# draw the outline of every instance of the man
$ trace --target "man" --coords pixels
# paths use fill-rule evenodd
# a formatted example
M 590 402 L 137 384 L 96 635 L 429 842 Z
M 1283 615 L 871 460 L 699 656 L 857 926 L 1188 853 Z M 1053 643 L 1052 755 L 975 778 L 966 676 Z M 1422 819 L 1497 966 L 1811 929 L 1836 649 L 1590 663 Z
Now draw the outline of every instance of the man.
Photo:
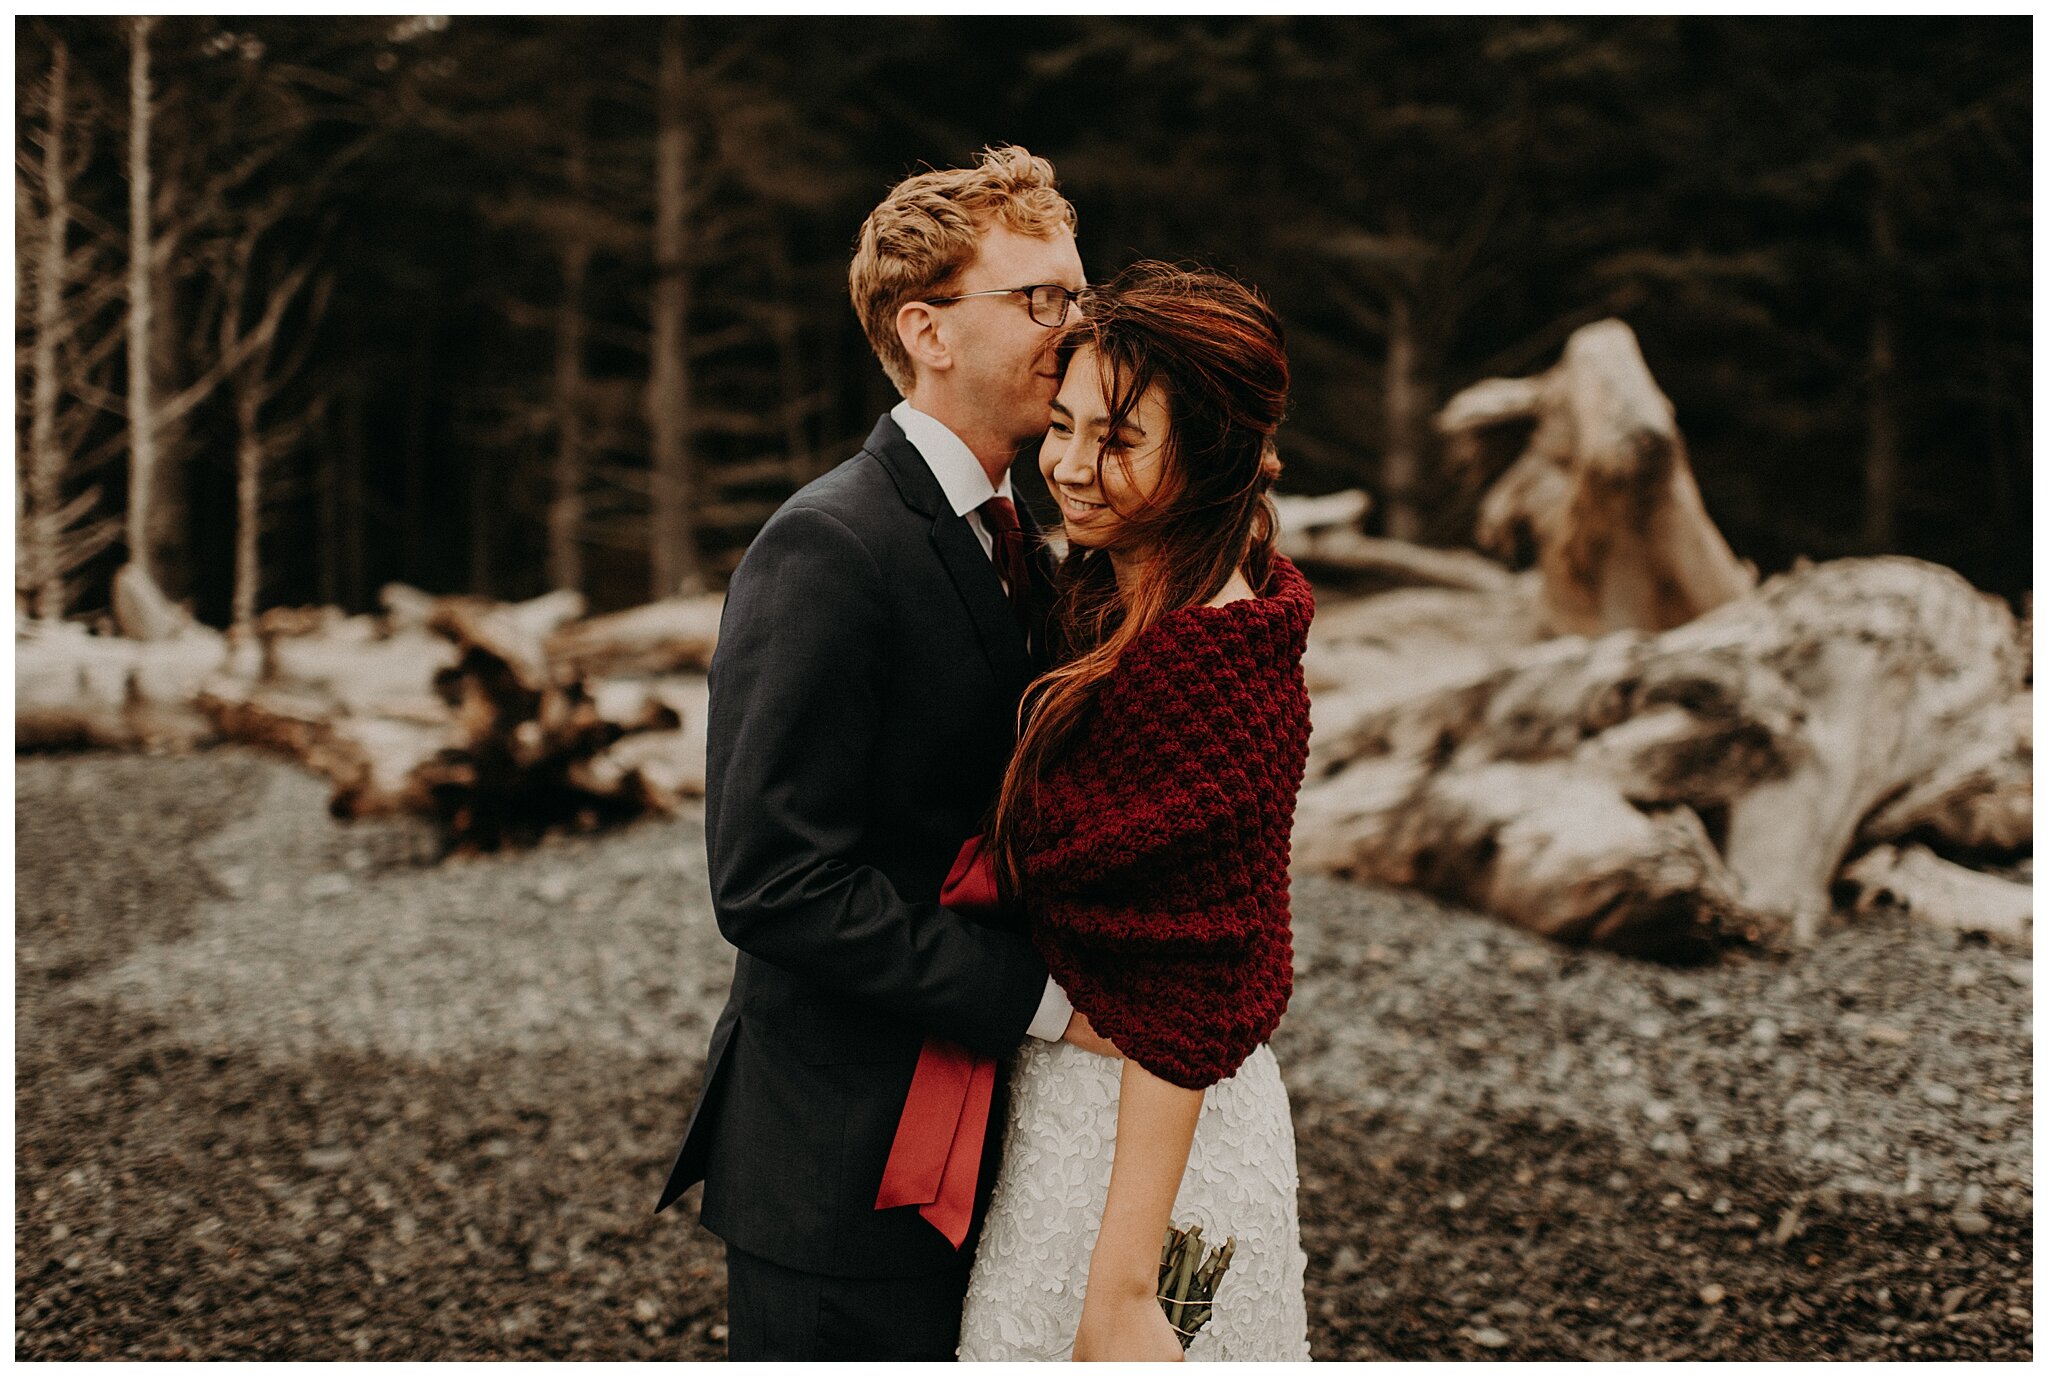
M 1084 283 L 1073 214 L 1044 160 L 1014 147 L 988 150 L 974 168 L 924 173 L 897 185 L 864 224 L 848 277 L 867 337 L 905 401 L 877 423 L 862 452 L 794 495 L 763 528 L 732 579 L 711 674 L 706 812 L 712 895 L 721 932 L 740 950 L 729 1000 L 713 1031 L 699 1100 L 657 1210 L 703 1179 L 703 1223 L 727 1242 L 730 1357 L 952 1359 L 975 1238 L 998 1161 L 1001 1123 L 989 1124 L 971 1231 L 958 1248 L 912 1206 L 877 1210 L 876 1197 L 921 1048 L 928 1036 L 1001 1058 L 1029 1034 L 1108 1051 L 1067 1002 L 1022 933 L 974 923 L 935 902 L 961 843 L 979 831 L 1014 742 L 1017 703 L 1039 664 L 1027 633 L 1036 590 L 1007 475 L 1020 446 L 1043 436 L 1057 379 L 1050 345 Z

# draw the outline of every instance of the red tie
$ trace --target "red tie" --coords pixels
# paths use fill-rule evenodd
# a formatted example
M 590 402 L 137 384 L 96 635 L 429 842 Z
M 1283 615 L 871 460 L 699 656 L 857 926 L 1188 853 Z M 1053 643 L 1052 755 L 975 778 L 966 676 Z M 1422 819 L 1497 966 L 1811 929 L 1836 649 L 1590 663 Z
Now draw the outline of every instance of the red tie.
M 992 537 L 992 559 L 1007 585 L 1010 603 L 1020 625 L 1028 625 L 1029 587 L 1029 571 L 1025 537 L 1010 498 L 992 497 L 978 507 L 984 527 Z
M 969 1231 L 980 1163 L 993 1096 L 996 1061 L 955 1043 L 929 1035 L 923 1045 L 885 1167 L 875 1209 L 912 1205 L 958 1249 Z M 963 846 L 941 890 L 940 902 L 956 910 L 993 909 L 998 903 L 992 861 L 977 836 Z

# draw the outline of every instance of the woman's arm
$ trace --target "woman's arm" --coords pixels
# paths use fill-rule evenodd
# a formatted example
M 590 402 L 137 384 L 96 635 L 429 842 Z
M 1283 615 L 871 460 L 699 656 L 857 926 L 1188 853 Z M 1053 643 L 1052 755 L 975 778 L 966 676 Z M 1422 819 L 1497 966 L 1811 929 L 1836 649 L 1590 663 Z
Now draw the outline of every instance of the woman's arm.
M 1074 1354 L 1076 1361 L 1181 1361 L 1182 1348 L 1157 1299 L 1161 1251 L 1187 1163 L 1205 1092 L 1182 1088 L 1156 1076 L 1134 1060 L 1125 1057 L 1121 1078 L 1115 1155 L 1102 1225 L 1090 1263 L 1087 1291 Z

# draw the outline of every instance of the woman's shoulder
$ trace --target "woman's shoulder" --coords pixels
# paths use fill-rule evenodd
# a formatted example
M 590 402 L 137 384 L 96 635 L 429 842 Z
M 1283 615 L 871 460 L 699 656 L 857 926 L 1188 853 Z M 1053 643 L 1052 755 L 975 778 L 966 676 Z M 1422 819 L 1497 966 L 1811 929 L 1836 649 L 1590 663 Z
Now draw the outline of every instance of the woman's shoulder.
M 1166 614 L 1129 645 L 1116 670 L 1119 676 L 1141 680 L 1165 672 L 1179 672 L 1202 662 L 1214 666 L 1220 658 L 1286 667 L 1300 659 L 1314 612 L 1314 597 L 1307 580 L 1287 557 L 1276 554 L 1265 582 L 1250 596 L 1182 608 Z
M 1168 614 L 1132 642 L 1104 684 L 1098 701 L 1103 729 L 1128 738 L 1147 738 L 1160 732 L 1182 732 L 1195 721 L 1208 721 L 1214 730 L 1230 730 L 1230 723 L 1251 730 L 1306 697 L 1300 670 L 1314 601 L 1299 571 L 1275 558 L 1275 568 L 1256 596 L 1216 606 L 1187 607 Z

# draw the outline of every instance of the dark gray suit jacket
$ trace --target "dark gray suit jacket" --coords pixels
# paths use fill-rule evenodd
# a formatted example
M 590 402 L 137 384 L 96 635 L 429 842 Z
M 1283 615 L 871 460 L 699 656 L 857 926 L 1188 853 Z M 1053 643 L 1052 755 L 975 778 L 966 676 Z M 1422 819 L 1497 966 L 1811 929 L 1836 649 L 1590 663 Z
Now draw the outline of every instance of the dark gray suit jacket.
M 710 675 L 706 812 L 712 898 L 720 930 L 739 951 L 730 997 L 712 1032 L 703 1086 L 657 1210 L 702 1178 L 704 1225 L 733 1245 L 793 1268 L 844 1276 L 913 1275 L 958 1267 L 961 1257 L 911 1208 L 875 1211 L 874 1198 L 923 1037 L 934 1033 L 1000 1058 L 1016 1050 L 1044 992 L 1047 971 L 1020 930 L 975 923 L 937 905 L 936 895 L 962 841 L 980 830 L 1012 747 L 1019 696 L 1039 666 L 1012 613 L 993 565 L 896 422 L 884 416 L 860 453 L 795 494 L 762 529 L 732 578 Z M 1001 1127 L 992 1122 L 979 1202 L 985 1209 Z

